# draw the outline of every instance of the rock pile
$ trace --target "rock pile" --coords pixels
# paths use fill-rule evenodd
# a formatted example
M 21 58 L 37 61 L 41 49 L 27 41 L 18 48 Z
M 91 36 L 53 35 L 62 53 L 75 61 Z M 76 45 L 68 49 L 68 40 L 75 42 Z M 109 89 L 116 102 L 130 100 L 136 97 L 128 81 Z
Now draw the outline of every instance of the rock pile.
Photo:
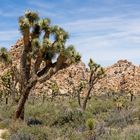
M 119 92 L 128 93 L 133 92 L 135 94 L 140 94 L 140 67 L 138 66 L 133 65 L 132 63 L 127 61 L 128 60 L 119 60 L 118 62 L 111 66 L 107 68 L 106 69 L 106 77 L 104 77 L 99 83 L 98 82 L 96 87 L 99 87 L 95 90 L 99 91 L 104 92 Z
M 123 92 L 125 93 L 132 92 L 135 94 L 140 94 L 140 67 L 138 66 L 136 66 L 126 60 L 119 60 L 118 62 L 113 65 L 109 67 L 105 68 L 106 74 L 106 76 L 97 83 L 94 87 L 94 93 L 98 93 L 115 92 Z M 64 94 L 67 93 L 72 93 L 73 89 L 74 86 L 78 86 L 79 82 L 84 79 L 88 79 L 89 72 L 88 71 L 86 68 L 85 64 L 83 62 L 79 62 L 79 63 L 71 65 L 71 66 L 65 69 L 61 70 L 56 74 L 48 81 L 42 84 L 37 83 L 37 84 L 34 91 L 35 91 L 36 94 L 45 93 L 49 93 L 51 92 L 50 87 L 50 83 L 54 80 L 57 84 L 60 90 L 60 93 Z M 22 40 L 18 40 L 16 44 L 13 46 L 9 52 L 12 57 L 13 63 L 13 65 L 15 65 L 19 67 L 19 63 L 22 46 L 23 45 Z M 1 64 L 0 67 L 0 74 L 6 68 Z

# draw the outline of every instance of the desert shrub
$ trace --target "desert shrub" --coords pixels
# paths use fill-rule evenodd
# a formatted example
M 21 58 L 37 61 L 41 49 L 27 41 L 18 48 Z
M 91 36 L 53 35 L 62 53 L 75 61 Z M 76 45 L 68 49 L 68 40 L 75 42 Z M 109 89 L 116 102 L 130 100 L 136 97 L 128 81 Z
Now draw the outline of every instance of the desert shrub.
M 56 114 L 61 110 L 61 106 L 60 109 L 58 104 L 58 106 L 54 106 L 56 105 L 52 102 L 47 101 L 49 102 L 42 104 L 38 104 L 32 105 L 28 104 L 26 108 L 27 108 L 25 114 L 25 120 L 28 122 L 29 119 L 31 118 L 35 120 L 39 120 L 42 124 L 47 125 L 51 125 L 53 121 L 56 117 Z
M 113 133 L 111 134 L 102 136 L 100 139 L 103 140 L 124 140 L 120 138 L 122 137 L 117 133 Z
M 62 111 L 64 112 L 59 112 L 59 114 L 58 114 L 56 119 L 54 121 L 53 125 L 57 125 L 61 126 L 67 123 L 72 124 L 75 126 L 77 125 L 77 126 L 81 124 L 84 120 L 83 113 L 82 114 L 81 110 L 76 109 L 72 110 L 67 108 L 64 110 Z
M 70 99 L 69 99 L 68 103 L 68 107 L 72 109 L 78 108 L 79 106 L 77 100 L 78 99 L 72 98 Z
M 86 127 L 90 130 L 96 129 L 95 128 L 96 124 L 96 120 L 92 118 L 90 118 L 86 120 Z
M 104 101 L 100 100 L 101 99 L 95 98 L 93 97 L 89 103 L 88 110 L 88 111 L 93 113 L 94 115 L 99 114 L 104 112 L 108 112 L 110 110 L 114 108 L 114 104 L 112 100 L 105 99 Z
M 57 137 L 55 139 L 66 140 L 85 140 L 85 139 L 82 134 L 82 133 L 76 131 L 76 129 L 75 129 L 68 124 L 66 124 L 60 127 L 56 127 L 54 128 L 58 130 L 56 131 L 57 133 Z M 54 137 L 52 138 L 54 139 Z
M 129 126 L 123 130 L 123 132 L 121 134 L 123 138 L 123 139 L 130 140 L 140 140 L 140 126 L 138 125 L 131 125 Z
M 10 136 L 11 140 L 46 140 L 48 139 L 47 130 L 45 127 L 34 126 L 30 127 L 25 125 L 23 127 L 23 124 L 20 128 L 18 127 L 16 132 L 12 133 L 11 138 Z
M 42 125 L 43 124 L 42 121 L 41 121 L 37 119 L 30 118 L 27 122 L 28 127 L 29 126 L 34 125 Z
M 12 119 L 13 117 L 14 112 L 15 110 L 15 106 L 9 105 L 2 105 L 0 108 L 1 119 L 10 119 L 8 118 Z
M 17 132 L 19 133 L 13 134 L 11 135 L 9 139 L 12 140 L 34 140 L 33 136 L 29 135 L 31 134 L 26 134 L 21 132 Z
M 9 126 L 11 122 L 11 120 L 10 119 L 6 119 L 0 122 L 0 127 L 1 129 L 8 128 L 9 128 Z
M 121 113 L 117 112 L 111 112 L 105 121 L 107 125 L 107 126 L 111 126 L 116 127 L 114 126 L 119 127 L 126 127 L 127 126 L 127 122 L 123 115 Z
M 135 123 L 136 117 L 135 119 L 136 115 L 135 112 L 136 114 L 136 112 L 132 110 L 125 110 L 122 112 L 110 112 L 108 115 L 107 119 L 105 121 L 108 127 L 109 126 L 119 127 L 123 128 L 130 124 L 131 124 Z

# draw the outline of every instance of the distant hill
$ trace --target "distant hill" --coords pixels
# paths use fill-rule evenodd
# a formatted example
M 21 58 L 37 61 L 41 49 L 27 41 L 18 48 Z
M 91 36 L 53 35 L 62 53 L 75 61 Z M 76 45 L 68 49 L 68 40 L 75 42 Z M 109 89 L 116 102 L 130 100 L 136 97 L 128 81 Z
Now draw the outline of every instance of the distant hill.
M 117 92 L 128 93 L 133 92 L 135 94 L 140 94 L 140 67 L 138 66 L 133 65 L 132 63 L 127 61 L 128 60 L 119 60 L 118 62 L 113 65 L 106 68 L 106 77 L 101 80 L 100 83 L 97 84 L 98 86 L 97 90 L 110 92 Z
M 107 93 L 114 92 L 118 92 L 127 93 L 132 92 L 135 94 L 140 94 L 140 67 L 138 66 L 136 66 L 126 60 L 119 60 L 118 62 L 113 65 L 106 68 L 105 69 L 106 76 L 102 79 L 96 84 L 94 89 L 93 92 L 97 94 L 104 93 L 109 92 Z M 87 80 L 89 75 L 89 74 L 88 70 L 83 62 L 79 62 L 79 63 L 71 65 L 71 66 L 65 69 L 61 70 L 51 78 L 51 80 L 44 82 L 46 83 L 40 84 L 38 83 L 35 88 L 34 92 L 36 93 L 34 94 L 47 93 L 49 94 L 51 92 L 50 87 L 50 81 L 55 81 L 57 84 L 59 88 L 61 93 L 73 93 L 71 92 L 75 89 L 73 87 L 78 85 L 81 80 Z M 13 46 L 11 48 L 9 52 L 12 57 L 13 63 L 15 66 L 19 67 L 19 63 L 21 51 L 22 44 L 23 46 L 22 40 L 18 40 L 16 44 Z M 5 70 L 6 72 L 7 67 L 5 68 L 1 63 L 0 65 L 0 71 L 1 75 Z

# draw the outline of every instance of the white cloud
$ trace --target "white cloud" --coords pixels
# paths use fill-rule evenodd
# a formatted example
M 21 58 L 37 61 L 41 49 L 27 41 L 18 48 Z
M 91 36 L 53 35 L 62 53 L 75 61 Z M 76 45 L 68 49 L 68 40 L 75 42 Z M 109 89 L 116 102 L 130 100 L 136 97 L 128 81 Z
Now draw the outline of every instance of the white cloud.
M 0 40 L 1 42 L 12 41 L 18 38 L 19 36 L 19 31 L 17 30 L 9 30 L 7 31 L 0 31 Z
M 48 10 L 46 9 L 51 9 L 55 7 L 55 4 L 47 2 L 41 2 L 37 0 L 30 0 L 28 3 L 34 6 L 45 9 Z
M 86 63 L 90 57 L 94 58 L 97 62 L 102 64 L 103 65 L 109 64 L 118 60 L 119 59 L 127 59 L 134 62 L 135 63 L 139 64 L 138 60 L 140 60 L 140 18 L 133 18 L 135 19 L 128 18 L 124 18 L 120 16 L 115 17 L 99 18 L 94 19 L 80 20 L 73 22 L 63 24 L 62 26 L 70 32 L 72 33 L 71 39 L 68 43 L 70 42 L 76 45 L 79 52 L 80 51 L 82 55 L 83 53 L 83 59 Z

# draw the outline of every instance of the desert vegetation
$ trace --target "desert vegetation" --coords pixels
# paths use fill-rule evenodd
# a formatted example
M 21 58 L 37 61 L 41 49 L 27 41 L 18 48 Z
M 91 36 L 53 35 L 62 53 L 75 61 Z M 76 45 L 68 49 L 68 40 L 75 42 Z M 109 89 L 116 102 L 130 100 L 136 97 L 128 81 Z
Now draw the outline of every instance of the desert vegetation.
M 21 32 L 21 41 L 20 45 L 15 45 L 14 47 L 15 51 L 19 46 L 20 51 L 15 53 L 14 55 L 8 50 L 2 47 L 0 50 L 0 72 L 1 70 L 0 79 L 0 129 L 7 130 L 2 133 L 1 137 L 6 140 L 140 140 L 140 117 L 139 76 L 139 68 L 125 62 L 128 68 L 132 68 L 132 72 L 124 73 L 127 69 L 120 71 L 115 71 L 112 75 L 116 77 L 112 77 L 113 82 L 109 83 L 110 80 L 108 80 L 111 76 L 107 73 L 109 70 L 97 64 L 91 59 L 89 60 L 88 67 L 83 70 L 81 76 L 74 81 L 74 77 L 78 74 L 76 72 L 80 73 L 78 67 L 81 63 L 81 55 L 78 53 L 73 45 L 66 46 L 66 42 L 68 38 L 68 34 L 65 30 L 58 26 L 51 25 L 51 22 L 49 18 L 40 19 L 37 13 L 30 11 L 26 11 L 24 15 L 19 18 L 19 28 Z M 67 91 L 62 90 L 56 77 L 60 75 L 60 79 L 65 76 L 65 71 L 69 74 L 63 81 L 63 85 L 65 85 L 65 80 L 70 85 Z M 39 85 L 42 85 L 43 92 L 39 93 L 37 91 Z M 73 72 L 68 70 L 71 66 L 77 69 Z M 116 84 L 114 79 L 119 76 L 120 81 Z M 15 59 L 18 55 L 19 59 Z

